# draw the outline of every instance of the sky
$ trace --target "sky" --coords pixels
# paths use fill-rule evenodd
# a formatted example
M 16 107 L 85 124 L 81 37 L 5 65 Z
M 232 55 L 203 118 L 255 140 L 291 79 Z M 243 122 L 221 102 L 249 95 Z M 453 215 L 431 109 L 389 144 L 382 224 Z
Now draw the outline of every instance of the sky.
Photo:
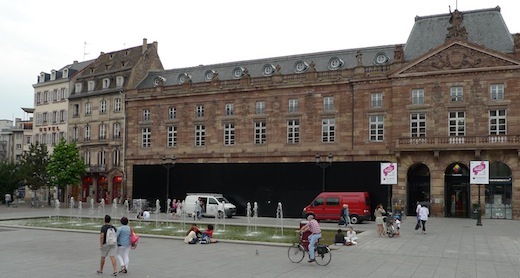
M 501 7 L 501 13 L 510 33 L 520 33 L 520 0 L 383 0 L 229 0 L 165 1 L 103 0 L 75 1 L 65 0 L 0 0 L 0 106 L 0 119 L 27 118 L 21 107 L 34 107 L 33 87 L 41 71 L 49 73 L 73 62 L 95 59 L 102 52 L 110 52 L 141 45 L 144 37 L 150 43 L 157 40 L 160 59 L 165 69 L 169 69 L 308 53 L 406 43 L 413 26 L 415 17 L 449 13 L 449 9 L 463 11 Z

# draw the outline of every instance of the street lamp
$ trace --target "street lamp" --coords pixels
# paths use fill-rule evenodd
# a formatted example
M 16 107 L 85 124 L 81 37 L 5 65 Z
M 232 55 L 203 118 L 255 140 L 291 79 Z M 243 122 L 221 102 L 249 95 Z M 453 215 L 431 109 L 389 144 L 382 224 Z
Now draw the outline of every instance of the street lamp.
M 166 205 L 165 208 L 165 212 L 168 213 L 168 208 L 169 191 L 169 187 L 170 169 L 173 168 L 175 166 L 176 160 L 175 156 L 173 156 L 170 158 L 166 158 L 166 156 L 163 156 L 162 160 L 163 162 L 162 166 L 166 168 L 167 172 L 166 173 L 166 197 L 165 201 Z
M 316 161 L 316 165 L 322 168 L 322 190 L 324 193 L 325 189 L 325 169 L 332 165 L 333 157 L 332 153 L 329 153 L 326 161 L 321 160 L 321 156 L 318 152 L 315 156 Z

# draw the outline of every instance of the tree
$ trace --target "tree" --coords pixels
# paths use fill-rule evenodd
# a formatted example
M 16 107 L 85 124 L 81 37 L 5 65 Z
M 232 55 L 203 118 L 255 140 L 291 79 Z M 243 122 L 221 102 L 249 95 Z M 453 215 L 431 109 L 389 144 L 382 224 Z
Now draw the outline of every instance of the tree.
M 35 191 L 41 188 L 49 186 L 50 184 L 49 176 L 47 172 L 47 166 L 49 161 L 49 157 L 47 147 L 43 144 L 39 144 L 38 142 L 35 144 L 31 144 L 29 151 L 23 153 L 20 165 L 20 171 L 24 184 L 28 186 L 31 190 Z
M 20 174 L 20 168 L 17 164 L 10 162 L 2 162 L 0 165 L 0 193 L 4 194 L 9 193 L 11 194 L 22 184 L 23 180 Z
M 75 143 L 68 144 L 63 137 L 54 148 L 54 150 L 47 167 L 48 172 L 51 178 L 52 184 L 53 184 L 63 189 L 68 185 L 78 185 L 81 180 L 81 176 L 85 174 L 86 166 L 81 158 L 77 149 Z

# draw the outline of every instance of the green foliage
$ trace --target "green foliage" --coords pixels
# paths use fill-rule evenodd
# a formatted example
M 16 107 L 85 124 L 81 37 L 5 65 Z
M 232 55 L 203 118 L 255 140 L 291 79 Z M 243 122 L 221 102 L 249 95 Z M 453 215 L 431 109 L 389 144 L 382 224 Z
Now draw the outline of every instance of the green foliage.
M 81 177 L 85 172 L 86 166 L 81 158 L 77 149 L 75 143 L 68 144 L 63 137 L 54 148 L 53 154 L 51 155 L 50 160 L 47 166 L 47 170 L 51 178 L 51 183 L 62 188 L 67 185 L 77 185 L 81 182 Z
M 26 185 L 32 190 L 37 190 L 43 187 L 49 186 L 50 182 L 48 173 L 47 172 L 47 166 L 49 161 L 49 157 L 48 152 L 46 145 L 37 143 L 35 144 L 31 144 L 29 151 L 23 153 L 20 165 L 20 173 L 25 185 Z
M 20 174 L 20 168 L 18 164 L 8 162 L 0 163 L 0 193 L 4 194 L 9 193 L 11 194 L 22 184 L 23 180 Z

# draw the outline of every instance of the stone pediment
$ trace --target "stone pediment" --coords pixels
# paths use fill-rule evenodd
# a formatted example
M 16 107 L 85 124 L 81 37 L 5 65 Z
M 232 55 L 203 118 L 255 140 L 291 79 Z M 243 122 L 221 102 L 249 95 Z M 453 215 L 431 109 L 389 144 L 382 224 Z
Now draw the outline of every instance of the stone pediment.
M 427 74 L 450 73 L 465 71 L 506 68 L 520 68 L 520 62 L 513 58 L 466 42 L 455 41 L 445 45 L 419 58 L 397 71 L 392 75 L 396 76 L 419 75 Z

